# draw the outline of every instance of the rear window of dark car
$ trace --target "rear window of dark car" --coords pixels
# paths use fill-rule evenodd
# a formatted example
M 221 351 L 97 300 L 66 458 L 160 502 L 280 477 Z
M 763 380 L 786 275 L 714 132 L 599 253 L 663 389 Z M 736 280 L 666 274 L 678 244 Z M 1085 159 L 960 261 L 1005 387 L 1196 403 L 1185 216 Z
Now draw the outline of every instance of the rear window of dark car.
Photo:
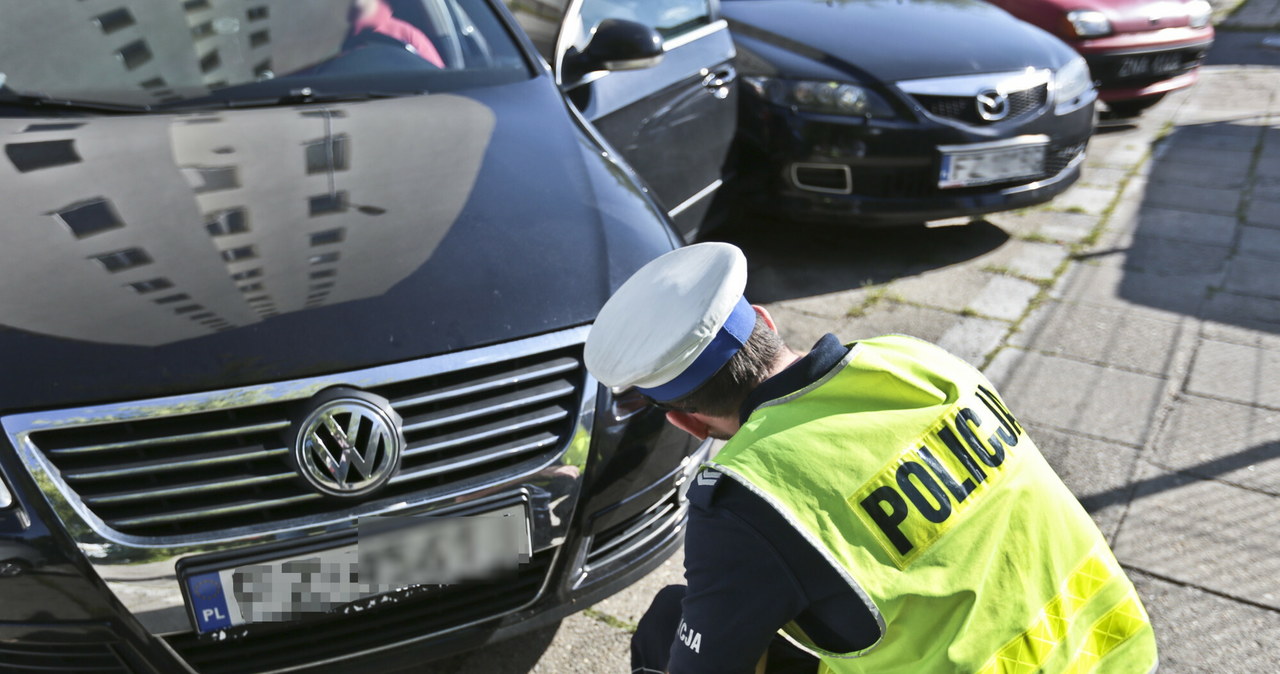
M 526 58 L 488 0 L 133 0 L 102 1 L 46 0 L 0 3 L 0 81 L 12 91 L 73 100 L 138 105 L 181 107 L 184 101 L 245 100 L 283 96 L 310 88 L 316 93 L 392 93 L 448 90 L 532 75 Z

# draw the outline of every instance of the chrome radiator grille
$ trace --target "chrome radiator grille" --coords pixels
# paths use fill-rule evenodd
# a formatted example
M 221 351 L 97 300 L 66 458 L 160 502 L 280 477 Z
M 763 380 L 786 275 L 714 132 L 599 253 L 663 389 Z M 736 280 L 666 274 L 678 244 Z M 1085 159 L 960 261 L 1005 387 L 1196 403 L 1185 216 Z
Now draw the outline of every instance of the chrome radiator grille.
M 112 530 L 135 536 L 176 536 L 198 534 L 211 538 L 230 529 L 265 527 L 290 519 L 348 513 L 351 505 L 326 500 L 302 482 L 289 463 L 292 420 L 317 386 L 352 385 L 388 398 L 403 419 L 406 444 L 401 469 L 378 498 L 449 490 L 450 485 L 550 459 L 566 447 L 581 405 L 586 378 L 579 345 L 512 355 L 500 360 L 437 372 L 430 359 L 329 378 L 281 397 L 270 387 L 232 391 L 188 409 L 180 403 L 148 406 L 148 413 L 119 420 L 94 418 L 78 423 L 74 417 L 45 431 L 36 426 L 26 434 L 27 447 L 42 456 L 83 506 Z
M 635 549 L 666 533 L 678 529 L 684 521 L 688 506 L 682 502 L 676 490 L 672 490 L 661 499 L 642 512 L 593 536 L 585 558 L 585 569 L 588 573 L 594 568 L 602 567 L 633 553 Z
M 936 117 L 959 120 L 972 125 L 983 125 L 993 123 L 982 119 L 978 112 L 976 98 L 972 96 L 957 96 L 914 94 L 914 98 L 931 114 Z M 1046 104 L 1048 99 L 1048 84 L 1042 84 L 1038 86 L 1008 93 L 1008 112 L 1002 121 L 1013 120 L 1038 110 Z
M 59 672 L 70 674 L 128 674 L 131 670 L 127 668 L 111 645 L 103 643 L 51 643 L 29 642 L 16 643 L 0 641 L 0 670 L 10 674 L 55 674 Z

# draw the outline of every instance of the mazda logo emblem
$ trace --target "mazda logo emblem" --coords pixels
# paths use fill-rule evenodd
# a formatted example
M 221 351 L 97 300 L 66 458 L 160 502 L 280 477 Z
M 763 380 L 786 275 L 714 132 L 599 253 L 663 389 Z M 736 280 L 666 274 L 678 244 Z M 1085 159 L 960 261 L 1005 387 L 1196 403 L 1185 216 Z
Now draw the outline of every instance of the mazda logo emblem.
M 315 397 L 309 412 L 297 423 L 291 457 L 296 470 L 313 489 L 327 496 L 346 498 L 365 496 L 383 486 L 398 470 L 404 445 L 401 419 L 386 400 L 368 393 L 351 389 L 331 389 Z
M 1005 94 L 992 90 L 988 90 L 979 93 L 976 97 L 976 103 L 977 111 L 981 119 L 990 122 L 1000 121 L 1009 115 L 1009 103 L 1008 98 Z

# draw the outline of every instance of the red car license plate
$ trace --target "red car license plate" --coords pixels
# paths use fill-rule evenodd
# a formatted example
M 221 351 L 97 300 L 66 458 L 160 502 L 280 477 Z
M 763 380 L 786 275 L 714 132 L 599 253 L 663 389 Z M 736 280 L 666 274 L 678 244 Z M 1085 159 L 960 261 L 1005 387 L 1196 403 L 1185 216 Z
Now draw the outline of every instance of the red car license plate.
M 1119 77 L 1131 77 L 1147 75 L 1161 75 L 1173 72 L 1179 69 L 1182 63 L 1180 54 L 1175 53 L 1131 56 L 1122 58 L 1119 70 Z

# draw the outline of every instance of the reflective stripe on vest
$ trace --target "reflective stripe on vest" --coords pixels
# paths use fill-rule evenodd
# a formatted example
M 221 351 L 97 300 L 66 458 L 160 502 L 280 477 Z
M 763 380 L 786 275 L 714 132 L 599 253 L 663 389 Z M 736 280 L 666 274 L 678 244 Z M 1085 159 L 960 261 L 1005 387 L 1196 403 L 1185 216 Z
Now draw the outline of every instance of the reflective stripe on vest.
M 937 347 L 908 337 L 890 336 L 859 342 L 841 364 L 809 388 L 759 407 L 709 465 L 761 495 L 824 556 L 876 614 L 882 625 L 881 639 L 862 653 L 825 652 L 792 623 L 783 632 L 821 657 L 826 672 L 979 672 L 983 674 L 1047 672 L 1149 672 L 1156 660 L 1154 637 L 1139 600 L 1090 518 L 1050 468 L 992 386 L 979 372 Z
M 1068 628 L 1081 629 L 1077 620 L 1083 608 L 1112 578 L 1122 573 L 1108 551 L 1095 549 L 1063 583 L 1060 592 L 1047 603 L 1031 627 L 1002 647 L 979 672 L 983 674 L 1034 674 L 1042 669 L 1055 649 L 1066 639 Z M 1073 674 L 1084 674 L 1092 671 L 1101 660 L 1121 643 L 1133 636 L 1147 624 L 1146 614 L 1135 594 L 1131 593 L 1121 603 L 1089 627 L 1084 643 L 1079 647 L 1064 671 Z

